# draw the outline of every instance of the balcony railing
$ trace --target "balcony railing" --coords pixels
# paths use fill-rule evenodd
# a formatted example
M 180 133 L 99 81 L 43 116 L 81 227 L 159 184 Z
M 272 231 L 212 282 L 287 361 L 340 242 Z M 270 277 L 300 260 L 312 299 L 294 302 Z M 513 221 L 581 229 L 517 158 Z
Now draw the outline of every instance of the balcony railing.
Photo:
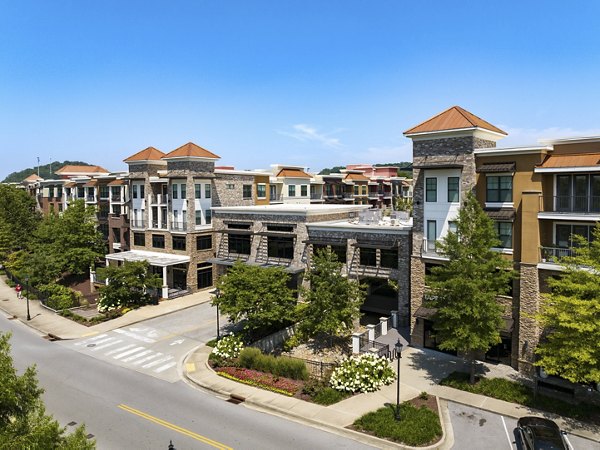
M 320 193 L 311 193 L 310 198 L 314 200 L 321 199 L 323 198 L 323 195 Z
M 176 231 L 186 231 L 187 229 L 187 222 L 183 221 L 172 221 L 171 224 L 171 230 Z
M 89 202 L 94 202 L 96 201 L 96 197 L 93 195 L 89 195 L 86 197 L 86 201 Z
M 151 204 L 167 204 L 168 202 L 168 194 L 151 194 L 150 196 L 150 200 Z
M 131 219 L 130 222 L 130 227 L 133 228 L 145 228 L 145 220 L 141 219 Z
M 600 196 L 553 196 L 553 212 L 566 212 L 581 213 L 600 212 Z
M 571 248 L 557 247 L 541 247 L 541 261 L 551 263 L 558 263 L 561 258 L 572 256 L 573 252 Z
M 436 243 L 439 243 L 438 244 L 442 242 L 441 240 L 429 240 L 426 238 L 423 239 L 422 249 L 422 253 L 435 254 L 441 255 L 441 254 L 440 250 L 436 248 Z

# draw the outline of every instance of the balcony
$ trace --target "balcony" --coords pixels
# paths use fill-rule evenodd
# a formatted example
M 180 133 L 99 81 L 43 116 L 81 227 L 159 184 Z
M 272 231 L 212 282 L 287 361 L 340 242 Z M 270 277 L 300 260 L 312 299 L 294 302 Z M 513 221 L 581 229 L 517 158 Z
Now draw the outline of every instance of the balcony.
M 168 194 L 151 194 L 150 197 L 150 203 L 154 205 L 166 205 L 168 202 L 169 197 Z
M 354 198 L 354 194 L 352 193 L 343 193 L 343 196 L 344 200 L 353 200 Z
M 187 222 L 185 221 L 172 221 L 171 224 L 171 231 L 187 231 Z
M 152 219 L 152 228 L 155 229 L 162 229 L 166 230 L 167 228 L 167 221 L 165 220 L 161 221 L 160 223 L 160 225 L 158 220 L 154 219 L 153 221 Z
M 130 227 L 133 229 L 145 229 L 146 225 L 146 224 L 145 220 L 141 219 L 132 219 L 130 222 Z
M 600 213 L 600 196 L 553 196 L 552 207 L 551 212 L 564 213 L 578 213 L 582 214 L 587 213 Z
M 541 253 L 541 262 L 546 263 L 550 263 L 557 264 L 561 258 L 573 256 L 573 252 L 571 248 L 557 247 L 540 247 Z
M 376 191 L 369 191 L 368 194 L 368 198 L 370 199 L 374 199 L 374 200 L 378 199 L 378 192 Z

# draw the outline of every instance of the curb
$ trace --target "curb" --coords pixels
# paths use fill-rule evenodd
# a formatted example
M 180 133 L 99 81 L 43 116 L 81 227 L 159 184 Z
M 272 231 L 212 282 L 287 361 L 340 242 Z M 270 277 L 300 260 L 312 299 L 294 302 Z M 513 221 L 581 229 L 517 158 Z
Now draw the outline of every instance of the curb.
M 453 438 L 449 445 L 446 441 L 448 435 L 454 435 L 451 433 L 446 433 L 446 427 L 450 425 L 448 408 L 444 406 L 443 412 L 439 399 L 437 400 L 439 417 L 442 428 L 442 436 L 438 442 L 428 447 L 410 447 L 346 428 L 328 424 L 290 412 L 287 410 L 270 405 L 265 405 L 259 402 L 249 399 L 243 399 L 243 403 L 252 409 L 258 410 L 301 423 L 329 432 L 342 436 L 383 449 L 422 450 L 439 450 L 450 448 L 453 442 Z M 202 384 L 191 377 L 186 369 L 186 365 L 192 354 L 205 345 L 201 345 L 189 351 L 183 361 L 183 367 L 182 371 L 184 378 L 195 386 L 199 387 L 204 390 L 215 393 L 226 398 L 234 398 L 234 395 L 229 392 L 214 388 L 206 384 Z M 204 361 L 206 368 L 214 374 L 213 369 L 209 366 L 208 361 Z

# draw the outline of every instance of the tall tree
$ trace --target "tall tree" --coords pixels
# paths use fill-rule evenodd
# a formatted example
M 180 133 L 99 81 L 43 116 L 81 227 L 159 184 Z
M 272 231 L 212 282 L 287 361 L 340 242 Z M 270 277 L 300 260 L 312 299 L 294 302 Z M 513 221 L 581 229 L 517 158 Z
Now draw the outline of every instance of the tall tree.
M 26 191 L 17 188 L 13 186 L 0 184 L 0 261 L 4 261 L 11 252 L 25 248 L 29 242 L 32 234 L 37 227 L 41 218 L 39 213 L 36 210 L 36 201 Z
M 551 293 L 542 297 L 542 306 L 537 318 L 544 329 L 544 337 L 535 351 L 539 358 L 535 365 L 541 366 L 549 374 L 558 375 L 573 382 L 586 383 L 600 383 L 600 223 L 593 229 L 593 238 L 591 242 L 578 235 L 573 236 L 573 256 L 564 258 L 559 261 L 566 269 L 559 278 L 548 278 Z
M 286 325 L 293 320 L 297 301 L 292 290 L 287 285 L 290 276 L 280 267 L 263 268 L 247 265 L 241 262 L 236 262 L 218 282 L 220 296 L 213 298 L 212 305 L 219 305 L 222 312 L 228 315 L 231 322 L 237 322 L 245 319 L 243 325 L 243 331 L 248 339 L 256 338 L 263 331 Z
M 19 376 L 16 371 L 10 352 L 9 334 L 0 333 L 0 398 L 0 449 L 54 449 L 77 450 L 91 450 L 95 448 L 95 441 L 87 441 L 84 425 L 80 427 L 72 434 L 67 435 L 64 430 L 52 416 L 45 413 L 45 409 L 41 396 L 44 390 L 39 387 L 34 366 L 27 368 L 23 374 Z
M 448 262 L 433 269 L 429 284 L 431 288 L 430 302 L 437 310 L 433 319 L 435 335 L 441 349 L 458 351 L 466 356 L 471 362 L 471 384 L 475 381 L 475 357 L 478 352 L 485 352 L 493 345 L 501 341 L 499 331 L 502 324 L 503 307 L 497 302 L 497 296 L 508 292 L 510 280 L 514 277 L 510 262 L 502 258 L 501 254 L 491 249 L 499 246 L 500 242 L 493 226 L 493 222 L 484 212 L 473 194 L 468 194 L 463 205 L 460 209 L 456 223 L 457 231 L 448 233 L 437 248 L 448 258 Z
M 356 282 L 350 280 L 342 275 L 342 263 L 338 262 L 336 254 L 327 249 L 323 249 L 316 252 L 312 259 L 310 268 L 305 277 L 310 287 L 301 289 L 302 296 L 305 302 L 299 306 L 297 334 L 304 339 L 310 338 L 319 335 L 338 336 L 352 330 L 354 321 L 360 317 L 360 305 L 364 302 L 365 294 L 364 288 Z
M 162 279 L 157 275 L 150 272 L 148 263 L 144 261 L 131 261 L 119 266 L 110 265 L 104 268 L 99 268 L 97 272 L 100 278 L 104 278 L 108 280 L 108 284 L 99 288 L 99 299 L 100 306 L 106 309 L 129 306 L 140 306 L 150 303 L 153 297 L 153 291 L 159 289 L 162 284 Z

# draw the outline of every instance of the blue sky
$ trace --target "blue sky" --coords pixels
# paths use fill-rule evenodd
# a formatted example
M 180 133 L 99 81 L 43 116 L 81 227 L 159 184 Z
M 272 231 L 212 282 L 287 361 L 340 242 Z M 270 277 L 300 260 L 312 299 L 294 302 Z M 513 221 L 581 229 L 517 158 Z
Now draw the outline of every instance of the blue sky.
M 340 164 L 411 160 L 411 145 L 401 132 L 456 103 L 510 133 L 499 145 L 523 145 L 536 143 L 537 139 L 578 135 L 600 135 L 600 38 L 597 25 L 600 2 L 506 1 L 502 2 L 277 0 L 267 1 L 107 1 L 55 1 L 0 0 L 0 179 L 15 170 L 54 160 L 83 160 L 115 171 L 127 169 L 122 159 L 150 145 L 167 152 L 191 140 L 221 156 L 220 164 L 244 168 L 264 168 L 273 163 L 301 164 L 313 170 Z

